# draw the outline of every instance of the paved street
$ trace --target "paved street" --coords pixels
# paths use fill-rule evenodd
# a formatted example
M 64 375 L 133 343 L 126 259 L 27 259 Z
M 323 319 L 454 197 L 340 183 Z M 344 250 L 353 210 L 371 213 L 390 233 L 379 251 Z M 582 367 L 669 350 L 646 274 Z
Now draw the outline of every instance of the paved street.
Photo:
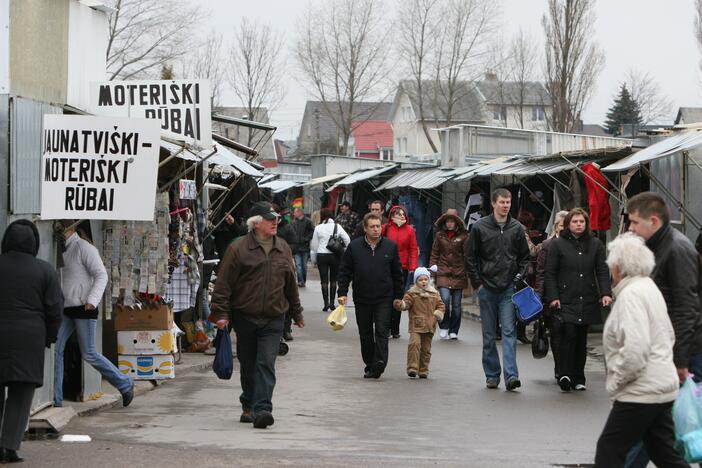
M 290 353 L 278 360 L 278 382 L 274 398 L 275 425 L 264 431 L 239 423 L 238 373 L 231 382 L 218 380 L 211 370 L 202 370 L 178 377 L 176 381 L 140 396 L 126 410 L 120 407 L 73 420 L 63 433 L 91 435 L 93 442 L 86 444 L 69 444 L 56 441 L 29 441 L 21 449 L 27 460 L 26 466 L 78 467 L 101 466 L 146 466 L 155 467 L 256 465 L 353 466 L 418 466 L 441 465 L 488 467 L 535 467 L 586 464 L 593 460 L 596 440 L 610 407 L 604 390 L 602 362 L 590 360 L 587 393 L 561 394 L 552 377 L 552 359 L 533 360 L 529 346 L 519 345 L 519 364 L 523 387 L 517 392 L 486 390 L 480 360 L 481 342 L 478 323 L 465 319 L 458 343 L 435 340 L 429 380 L 409 380 L 405 374 L 407 334 L 391 342 L 389 369 L 380 380 L 364 380 L 356 326 L 352 314 L 346 329 L 335 333 L 324 323 L 318 281 L 310 281 L 302 294 L 307 328 L 295 331 Z M 407 323 L 403 317 L 403 332 Z

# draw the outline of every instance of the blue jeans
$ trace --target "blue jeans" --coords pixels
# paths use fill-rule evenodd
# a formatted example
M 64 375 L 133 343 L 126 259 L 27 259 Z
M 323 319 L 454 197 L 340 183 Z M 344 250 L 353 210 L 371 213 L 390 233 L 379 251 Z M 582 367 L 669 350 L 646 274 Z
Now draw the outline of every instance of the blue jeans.
M 272 412 L 272 395 L 276 383 L 275 364 L 284 327 L 284 317 L 275 318 L 264 324 L 258 324 L 242 318 L 234 313 L 232 323 L 237 339 L 236 347 L 237 351 L 237 358 L 240 364 L 240 381 L 242 389 L 240 400 L 243 410 L 253 410 L 254 414 L 263 411 Z
M 499 381 L 501 372 L 500 359 L 496 345 L 496 322 L 499 315 L 502 333 L 504 375 L 505 383 L 514 378 L 518 378 L 518 370 L 516 360 L 516 313 L 511 298 L 514 291 L 511 286 L 506 289 L 498 292 L 482 287 L 478 292 L 483 340 L 482 361 L 484 371 L 487 379 L 495 379 Z
M 62 406 L 63 398 L 64 351 L 67 342 L 75 330 L 77 335 L 80 351 L 83 359 L 94 368 L 112 385 L 121 393 L 125 393 L 131 389 L 133 384 L 131 379 L 119 371 L 117 367 L 97 351 L 95 345 L 97 319 L 76 319 L 64 316 L 58 334 L 55 350 L 54 379 L 54 406 Z
M 302 251 L 294 254 L 294 258 L 296 269 L 298 282 L 302 283 L 306 283 L 307 273 L 307 264 L 309 259 L 310 253 L 309 251 Z
M 444 318 L 440 324 L 440 328 L 445 330 L 447 329 L 449 333 L 453 333 L 457 334 L 460 328 L 462 312 L 461 306 L 462 296 L 462 289 L 453 289 L 442 287 L 438 289 L 445 308 Z

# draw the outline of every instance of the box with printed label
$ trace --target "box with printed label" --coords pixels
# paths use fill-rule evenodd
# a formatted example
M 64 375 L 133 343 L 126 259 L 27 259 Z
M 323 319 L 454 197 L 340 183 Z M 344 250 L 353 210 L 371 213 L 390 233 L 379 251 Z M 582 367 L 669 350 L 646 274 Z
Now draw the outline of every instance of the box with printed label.
M 175 370 L 173 355 L 152 355 L 148 356 L 132 355 L 119 355 L 118 360 L 118 366 L 120 371 L 134 380 L 150 380 L 171 379 L 175 378 L 174 370 Z
M 117 353 L 121 355 L 150 355 L 169 354 L 176 351 L 176 344 L 175 335 L 173 330 L 147 330 L 143 331 L 117 331 Z
M 114 307 L 114 329 L 117 331 L 148 331 L 169 330 L 173 328 L 173 313 L 171 308 L 167 305 L 151 306 L 147 306 L 142 309 L 118 305 Z

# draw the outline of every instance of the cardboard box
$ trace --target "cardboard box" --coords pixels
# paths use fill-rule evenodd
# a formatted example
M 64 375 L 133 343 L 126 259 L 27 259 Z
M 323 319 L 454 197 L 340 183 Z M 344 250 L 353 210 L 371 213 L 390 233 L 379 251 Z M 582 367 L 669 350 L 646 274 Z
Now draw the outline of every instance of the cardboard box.
M 121 355 L 156 355 L 169 354 L 177 351 L 176 347 L 175 330 L 143 331 L 117 331 L 117 352 Z
M 174 370 L 175 370 L 173 355 L 152 355 L 148 356 L 134 355 L 119 355 L 118 362 L 119 371 L 135 380 L 154 380 L 171 379 L 175 378 Z
M 142 309 L 116 305 L 114 309 L 114 329 L 117 331 L 148 331 L 171 330 L 173 327 L 173 313 L 171 309 L 168 305 L 149 306 Z

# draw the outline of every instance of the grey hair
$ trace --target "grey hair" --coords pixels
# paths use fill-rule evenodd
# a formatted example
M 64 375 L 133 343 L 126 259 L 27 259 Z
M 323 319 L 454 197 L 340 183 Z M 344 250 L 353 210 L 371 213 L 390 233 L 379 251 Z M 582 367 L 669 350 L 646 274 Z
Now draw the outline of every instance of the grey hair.
M 647 248 L 643 239 L 635 234 L 627 232 L 618 236 L 608 246 L 609 253 L 606 262 L 611 270 L 616 265 L 619 269 L 622 277 L 649 276 L 655 265 L 655 258 L 653 252 Z
M 249 217 L 246 221 L 246 226 L 247 224 L 248 231 L 253 231 L 255 227 L 257 224 L 262 222 L 264 218 L 260 215 L 256 215 L 256 216 Z
M 554 218 L 554 221 L 551 232 L 549 236 L 550 237 L 554 237 L 556 234 L 556 225 L 564 221 L 565 217 L 567 216 L 569 212 L 565 210 L 560 210 L 562 211 L 557 212 Z

